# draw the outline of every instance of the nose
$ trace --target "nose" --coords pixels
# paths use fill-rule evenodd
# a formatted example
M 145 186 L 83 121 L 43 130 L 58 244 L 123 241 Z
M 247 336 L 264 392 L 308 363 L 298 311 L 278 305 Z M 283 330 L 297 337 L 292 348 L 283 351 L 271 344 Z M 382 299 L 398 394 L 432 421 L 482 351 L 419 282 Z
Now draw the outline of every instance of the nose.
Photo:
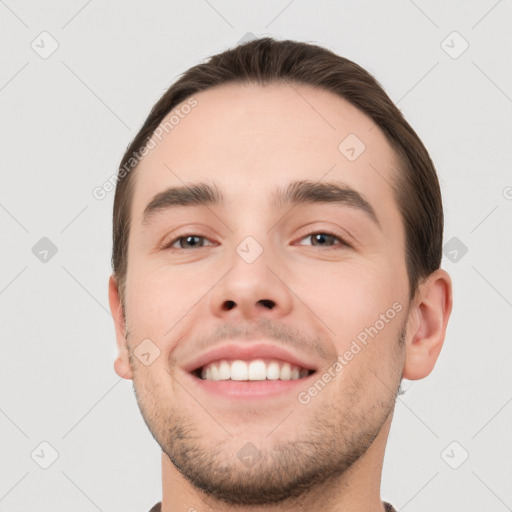
M 234 251 L 229 260 L 230 268 L 214 288 L 211 295 L 211 305 L 213 314 L 226 320 L 228 319 L 232 321 L 253 320 L 263 316 L 270 318 L 281 318 L 287 315 L 291 310 L 293 301 L 292 292 L 286 280 L 289 279 L 284 271 L 284 267 L 276 257 L 271 258 L 268 250 L 264 250 L 254 261 L 244 259 L 243 253 Z

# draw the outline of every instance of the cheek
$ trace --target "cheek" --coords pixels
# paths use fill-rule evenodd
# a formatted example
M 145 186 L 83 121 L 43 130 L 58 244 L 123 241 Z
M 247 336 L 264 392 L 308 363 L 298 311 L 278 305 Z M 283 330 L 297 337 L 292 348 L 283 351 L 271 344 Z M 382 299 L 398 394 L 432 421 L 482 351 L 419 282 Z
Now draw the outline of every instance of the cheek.
M 338 336 L 347 337 L 375 321 L 380 313 L 390 307 L 393 302 L 391 298 L 394 285 L 388 273 L 378 266 L 362 262 L 348 262 L 333 263 L 320 263 L 305 265 L 296 274 L 289 277 L 290 284 L 299 298 L 303 300 Z
M 217 281 L 215 277 L 217 270 L 210 264 L 171 265 L 163 259 L 152 261 L 146 260 L 138 266 L 133 266 L 134 271 L 128 273 L 126 310 L 128 326 L 134 345 L 141 340 L 148 338 L 156 344 L 162 356 L 151 367 L 151 371 L 163 371 L 169 367 L 170 358 L 183 339 L 189 339 L 195 332 L 202 330 L 195 320 L 203 320 L 203 324 L 207 322 L 211 313 L 208 307 L 208 293 Z M 219 270 L 217 274 L 222 275 L 223 271 Z
M 294 290 L 320 321 L 319 327 L 327 338 L 332 340 L 336 353 L 343 358 L 341 363 L 345 368 L 345 376 L 352 378 L 361 372 L 366 373 L 370 367 L 376 370 L 397 344 L 398 333 L 402 324 L 406 307 L 403 301 L 403 282 L 385 266 L 375 264 L 371 265 L 366 262 L 334 265 L 329 271 L 325 271 L 326 266 L 311 265 L 304 269 L 294 286 Z
M 127 282 L 126 312 L 130 330 L 155 340 L 162 339 L 167 331 L 175 325 L 179 318 L 183 317 L 197 299 L 193 302 L 194 294 L 194 275 L 189 272 L 167 270 L 160 268 L 151 268 L 146 265 L 144 269 L 140 268 L 138 272 L 129 272 Z

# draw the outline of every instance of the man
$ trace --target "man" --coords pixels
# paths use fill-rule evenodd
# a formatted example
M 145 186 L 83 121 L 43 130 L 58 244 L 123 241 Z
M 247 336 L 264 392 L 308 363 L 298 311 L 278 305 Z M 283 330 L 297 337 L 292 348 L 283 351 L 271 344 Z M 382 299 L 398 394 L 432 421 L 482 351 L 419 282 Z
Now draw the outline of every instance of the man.
M 451 279 L 440 267 L 443 225 L 441 196 L 435 170 L 423 144 L 373 77 L 355 64 L 315 45 L 262 38 L 226 51 L 187 71 L 160 99 L 126 153 L 120 167 L 114 206 L 113 270 L 108 291 L 119 351 L 115 364 L 117 374 L 133 381 L 140 411 L 162 451 L 163 500 L 152 511 L 393 511 L 380 497 L 381 466 L 401 378 L 422 379 L 432 371 L 441 349 L 452 306 Z

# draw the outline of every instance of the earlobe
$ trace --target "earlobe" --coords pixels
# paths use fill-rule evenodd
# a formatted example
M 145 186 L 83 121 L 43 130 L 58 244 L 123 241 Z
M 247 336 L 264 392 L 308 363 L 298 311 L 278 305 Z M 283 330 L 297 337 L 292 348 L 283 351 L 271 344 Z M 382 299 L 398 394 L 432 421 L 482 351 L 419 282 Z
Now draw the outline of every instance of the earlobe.
M 129 364 L 123 356 L 119 355 L 114 362 L 114 369 L 117 375 L 128 380 L 132 380 L 132 373 Z
M 114 371 L 121 377 L 127 379 L 132 379 L 132 374 L 129 362 L 129 355 L 126 337 L 126 324 L 120 298 L 117 281 L 114 275 L 111 275 L 109 281 L 109 304 L 114 323 L 118 352 L 118 356 L 114 362 Z
M 403 373 L 403 377 L 410 380 L 422 379 L 430 374 L 434 367 L 442 348 L 445 337 L 447 325 L 452 309 L 452 285 L 450 277 L 444 270 L 439 269 L 434 272 L 421 284 L 416 302 L 412 307 L 410 318 L 414 318 L 412 331 L 407 333 L 406 350 L 406 355 Z

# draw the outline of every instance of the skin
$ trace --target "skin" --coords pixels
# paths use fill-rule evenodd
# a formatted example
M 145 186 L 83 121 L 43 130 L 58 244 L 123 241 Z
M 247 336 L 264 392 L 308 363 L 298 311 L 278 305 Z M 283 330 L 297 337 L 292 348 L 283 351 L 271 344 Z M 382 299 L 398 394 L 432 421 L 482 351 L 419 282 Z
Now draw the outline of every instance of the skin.
M 334 94 L 310 86 L 278 84 L 269 85 L 223 85 L 195 95 L 198 105 L 144 158 L 135 174 L 124 314 L 115 277 L 110 278 L 109 295 L 119 351 L 114 367 L 119 376 L 133 380 L 137 399 L 145 421 L 162 448 L 163 511 L 286 511 L 319 510 L 384 511 L 380 496 L 382 464 L 400 378 L 422 379 L 432 371 L 441 349 L 452 305 L 452 290 L 450 276 L 440 268 L 421 283 L 415 300 L 409 304 L 403 225 L 390 183 L 397 170 L 394 152 L 382 133 L 367 116 Z M 263 340 L 289 349 L 314 364 L 320 377 L 349 349 L 354 338 L 396 303 L 404 306 L 325 387 L 305 405 L 297 401 L 297 392 L 309 389 L 300 384 L 294 393 L 284 393 L 271 399 L 239 401 L 212 395 L 201 388 L 182 367 L 206 349 L 230 341 Z M 380 228 L 361 210 L 346 205 L 317 203 L 280 207 L 271 204 L 273 190 L 298 180 L 343 182 L 361 193 L 374 208 Z M 214 183 L 227 199 L 223 206 L 176 207 L 155 214 L 147 224 L 142 223 L 144 209 L 154 196 L 168 187 L 200 182 Z M 356 134 L 367 147 L 352 163 L 337 148 L 349 134 Z M 260 256 L 249 265 L 235 249 L 249 235 L 264 249 Z M 134 354 L 135 348 L 147 338 L 157 358 L 147 367 Z M 236 455 L 250 442 L 257 450 L 257 461 L 250 467 Z M 162 248 L 164 244 L 188 235 L 203 237 L 201 244 Z M 340 232 L 349 245 L 330 237 L 323 246 L 312 233 Z

